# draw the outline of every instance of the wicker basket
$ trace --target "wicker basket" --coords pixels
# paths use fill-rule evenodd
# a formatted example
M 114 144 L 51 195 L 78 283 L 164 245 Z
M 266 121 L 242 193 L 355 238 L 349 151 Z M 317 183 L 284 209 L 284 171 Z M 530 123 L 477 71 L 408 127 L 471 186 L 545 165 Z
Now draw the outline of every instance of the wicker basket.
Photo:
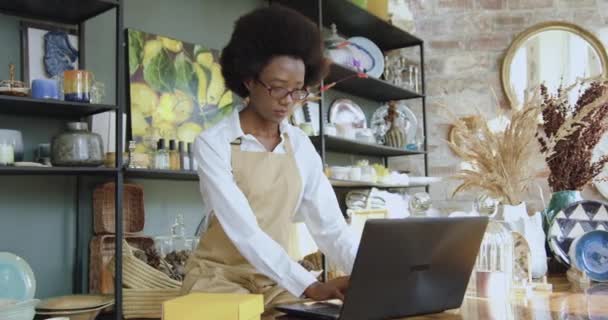
M 91 241 L 90 246 L 90 259 L 89 282 L 89 290 L 91 293 L 114 294 L 114 283 L 113 274 L 109 266 L 113 268 L 115 241 L 115 236 L 111 235 L 95 236 Z M 133 247 L 144 250 L 154 246 L 154 241 L 152 238 L 143 236 L 128 236 L 124 238 Z
M 162 317 L 162 305 L 165 301 L 176 298 L 180 296 L 180 289 L 123 289 L 123 315 L 126 319 L 139 318 L 149 318 L 158 319 Z
M 123 314 L 126 319 L 139 318 L 161 318 L 162 314 L 162 303 L 168 300 L 179 297 L 181 288 L 181 282 L 172 279 L 162 272 L 153 268 L 137 258 L 133 254 L 133 249 L 129 243 L 123 242 L 123 272 L 122 276 L 123 282 Z M 107 267 L 114 275 L 114 265 L 112 263 Z
M 106 183 L 96 188 L 93 195 L 94 221 L 94 231 L 96 235 L 105 234 L 113 234 L 116 232 L 115 227 L 115 183 Z M 123 203 L 123 229 L 125 233 L 137 233 L 143 230 L 145 221 L 144 206 L 143 191 L 142 187 L 135 184 L 124 184 Z

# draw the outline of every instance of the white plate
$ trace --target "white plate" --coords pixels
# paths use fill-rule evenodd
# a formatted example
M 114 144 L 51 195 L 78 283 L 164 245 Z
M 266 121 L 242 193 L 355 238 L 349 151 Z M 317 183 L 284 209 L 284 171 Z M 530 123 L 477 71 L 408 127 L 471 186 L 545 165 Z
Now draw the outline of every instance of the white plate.
M 36 289 L 36 283 L 33 271 L 25 260 L 9 252 L 0 252 L 0 298 L 21 300 L 29 300 L 34 298 Z
M 344 125 L 353 128 L 367 128 L 367 121 L 364 113 L 360 107 L 356 103 L 349 99 L 337 99 L 331 104 L 329 111 L 329 122 L 338 125 Z
M 378 79 L 382 74 L 384 70 L 384 56 L 382 52 L 378 47 L 378 46 L 368 39 L 363 37 L 353 37 L 348 39 L 351 47 L 355 53 L 357 59 L 361 62 L 362 66 L 368 75 Z

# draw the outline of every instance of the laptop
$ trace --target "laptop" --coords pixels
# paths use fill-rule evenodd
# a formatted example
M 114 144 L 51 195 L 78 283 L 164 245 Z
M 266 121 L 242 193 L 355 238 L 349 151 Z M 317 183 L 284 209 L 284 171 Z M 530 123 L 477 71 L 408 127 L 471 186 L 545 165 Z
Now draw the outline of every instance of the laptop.
M 367 220 L 364 227 L 361 241 L 351 275 L 349 287 L 342 306 L 326 302 L 293 304 L 275 306 L 276 310 L 299 318 L 310 319 L 345 320 L 364 320 L 387 319 L 434 313 L 457 308 L 461 306 L 488 221 L 488 217 L 463 217 L 461 218 L 428 218 L 382 219 Z

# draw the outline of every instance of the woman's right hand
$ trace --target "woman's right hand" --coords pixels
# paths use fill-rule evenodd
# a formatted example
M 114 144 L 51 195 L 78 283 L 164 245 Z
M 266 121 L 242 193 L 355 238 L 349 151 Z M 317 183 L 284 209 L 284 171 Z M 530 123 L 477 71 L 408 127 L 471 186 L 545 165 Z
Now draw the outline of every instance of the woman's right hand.
M 344 300 L 344 296 L 349 285 L 349 276 L 340 277 L 330 280 L 326 282 L 316 282 L 309 286 L 304 292 L 304 294 L 306 297 L 316 301 L 321 301 L 333 299 L 337 299 Z

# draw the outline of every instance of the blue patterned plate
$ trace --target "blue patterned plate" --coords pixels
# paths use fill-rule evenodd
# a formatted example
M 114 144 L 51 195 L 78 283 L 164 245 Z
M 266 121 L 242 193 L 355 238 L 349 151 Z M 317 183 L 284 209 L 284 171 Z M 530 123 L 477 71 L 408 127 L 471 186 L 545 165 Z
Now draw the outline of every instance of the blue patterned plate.
M 586 200 L 571 204 L 556 215 L 548 230 L 547 237 L 550 249 L 559 262 L 570 268 L 571 262 L 568 253 L 573 240 L 588 232 L 596 230 L 608 231 L 608 205 L 602 202 Z
M 573 254 L 571 255 L 572 263 L 581 271 L 587 274 L 588 277 L 592 280 L 600 282 L 608 282 L 608 231 L 596 230 L 585 234 L 576 240 L 573 244 Z
M 33 299 L 36 291 L 36 281 L 32 270 L 26 261 L 19 257 L 9 252 L 0 252 L 0 298 L 5 299 L 13 299 L 21 301 Z

